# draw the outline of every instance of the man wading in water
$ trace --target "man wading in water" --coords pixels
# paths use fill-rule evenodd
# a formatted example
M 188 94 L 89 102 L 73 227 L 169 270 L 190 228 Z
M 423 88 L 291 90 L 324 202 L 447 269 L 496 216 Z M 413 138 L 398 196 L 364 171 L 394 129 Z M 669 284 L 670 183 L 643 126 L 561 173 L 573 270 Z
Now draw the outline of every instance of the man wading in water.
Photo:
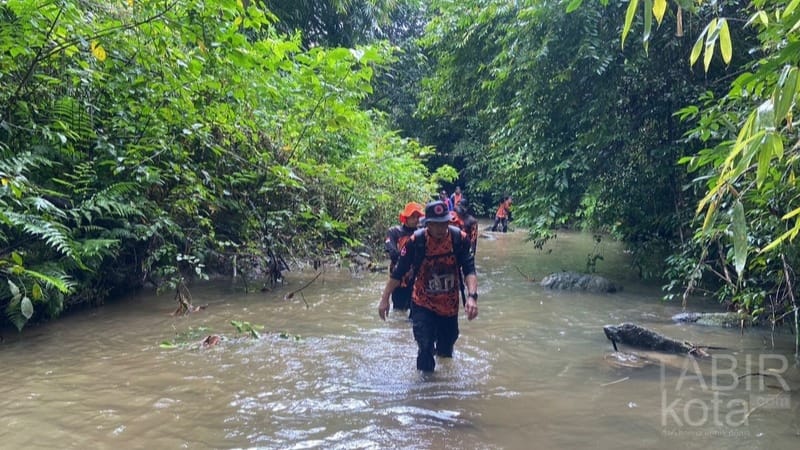
M 413 267 L 414 273 L 411 312 L 414 337 L 418 345 L 417 370 L 432 372 L 435 366 L 434 354 L 443 357 L 452 357 L 454 344 L 459 335 L 458 323 L 460 278 L 463 274 L 468 293 L 464 303 L 468 321 L 478 316 L 477 297 L 477 279 L 474 261 L 466 235 L 456 227 L 449 226 L 450 216 L 447 205 L 442 201 L 434 201 L 426 205 L 423 224 L 427 227 L 417 231 L 401 250 L 400 257 L 383 291 L 378 308 L 380 319 L 385 320 L 389 310 L 389 298 L 394 289 L 399 286 L 404 275 Z

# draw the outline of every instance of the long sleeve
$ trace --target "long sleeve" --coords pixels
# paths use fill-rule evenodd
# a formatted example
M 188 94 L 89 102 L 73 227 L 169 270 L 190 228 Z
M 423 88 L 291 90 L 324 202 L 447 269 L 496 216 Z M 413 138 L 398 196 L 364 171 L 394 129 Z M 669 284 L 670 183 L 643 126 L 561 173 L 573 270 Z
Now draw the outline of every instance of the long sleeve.
M 462 272 L 464 276 L 472 275 L 476 274 L 474 254 L 471 250 L 471 244 L 469 240 L 462 231 L 462 238 L 459 246 L 454 250 L 456 254 L 457 260 L 461 266 Z
M 401 280 L 407 274 L 415 258 L 415 245 L 413 239 L 407 241 L 403 249 L 401 249 L 397 263 L 390 274 L 390 279 Z
M 396 263 L 400 255 L 400 250 L 397 245 L 399 235 L 398 231 L 396 227 L 393 227 L 388 230 L 387 235 L 385 241 L 385 250 L 388 254 L 391 261 L 394 265 Z

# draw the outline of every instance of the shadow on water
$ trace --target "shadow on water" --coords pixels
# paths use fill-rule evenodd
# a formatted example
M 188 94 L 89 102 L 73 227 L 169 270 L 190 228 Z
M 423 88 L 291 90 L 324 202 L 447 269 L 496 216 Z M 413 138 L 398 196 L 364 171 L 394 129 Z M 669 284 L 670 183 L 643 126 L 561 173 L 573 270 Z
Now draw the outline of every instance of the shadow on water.
M 546 291 L 525 275 L 538 279 L 553 271 L 584 269 L 587 253 L 598 250 L 590 235 L 563 233 L 539 252 L 517 231 L 481 240 L 478 247 L 480 315 L 475 321 L 460 320 L 461 333 L 453 359 L 439 359 L 434 374 L 419 374 L 414 368 L 416 349 L 406 315 L 393 312 L 385 323 L 377 318 L 377 302 L 387 274 L 328 272 L 302 292 L 304 299 L 282 300 L 284 294 L 312 279 L 314 273 L 286 273 L 291 284 L 272 292 L 246 294 L 225 281 L 192 286 L 195 303 L 209 305 L 206 311 L 181 318 L 172 318 L 173 296 L 148 293 L 8 337 L 0 349 L 2 385 L 0 399 L 0 438 L 7 448 L 411 448 L 527 449 L 532 448 L 795 448 L 800 432 L 797 390 L 800 376 L 792 356 L 792 336 L 778 331 L 773 350 L 769 331 L 719 329 L 673 324 L 669 319 L 681 306 L 661 302 L 659 287 L 640 283 L 632 275 L 620 246 L 605 242 L 597 272 L 625 286 L 617 295 Z M 729 348 L 724 359 L 698 360 L 672 355 L 645 355 L 658 362 L 638 369 L 616 364 L 602 325 L 633 321 L 674 338 Z M 206 350 L 160 348 L 158 344 L 199 328 L 230 337 L 220 345 Z M 231 320 L 265 325 L 263 339 L 254 340 L 236 336 Z M 691 308 L 713 310 L 717 305 L 692 299 Z M 756 401 L 782 395 L 771 407 L 759 407 Z M 795 390 L 781 395 L 776 375 Z M 756 370 L 773 376 L 750 376 Z M 763 390 L 756 379 L 767 378 Z

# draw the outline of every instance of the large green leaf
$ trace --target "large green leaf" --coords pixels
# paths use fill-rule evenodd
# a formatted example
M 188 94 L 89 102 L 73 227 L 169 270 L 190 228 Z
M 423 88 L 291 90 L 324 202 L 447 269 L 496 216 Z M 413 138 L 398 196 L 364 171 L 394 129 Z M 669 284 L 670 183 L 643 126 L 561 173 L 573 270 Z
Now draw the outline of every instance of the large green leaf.
M 775 87 L 773 97 L 775 119 L 775 123 L 778 127 L 785 119 L 791 120 L 791 117 L 787 117 L 788 114 L 798 90 L 798 69 L 794 66 L 787 65 L 783 69 L 777 85 Z

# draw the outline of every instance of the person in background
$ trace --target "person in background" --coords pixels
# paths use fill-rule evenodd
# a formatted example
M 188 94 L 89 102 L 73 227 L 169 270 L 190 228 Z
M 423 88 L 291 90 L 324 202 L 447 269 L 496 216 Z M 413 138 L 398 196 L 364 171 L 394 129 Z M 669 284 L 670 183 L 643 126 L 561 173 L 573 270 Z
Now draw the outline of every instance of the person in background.
M 406 203 L 404 210 L 399 214 L 400 225 L 395 225 L 388 230 L 385 242 L 385 250 L 388 254 L 390 259 L 390 264 L 389 268 L 390 272 L 394 271 L 400 256 L 401 251 L 410 238 L 418 228 L 420 218 L 425 214 L 421 204 L 414 202 Z M 402 278 L 400 284 L 396 287 L 392 293 L 392 302 L 394 310 L 404 311 L 410 309 L 412 289 L 410 282 L 412 273 L 406 273 Z
M 460 204 L 462 200 L 464 200 L 460 186 L 456 186 L 454 193 L 449 197 L 450 203 L 449 205 L 450 211 L 454 211 L 456 207 Z
M 491 230 L 493 232 L 497 231 L 499 224 L 501 227 L 501 232 L 506 233 L 508 229 L 508 224 L 511 214 L 512 196 L 504 196 L 497 210 L 494 223 Z
M 474 257 L 476 251 L 479 229 L 478 219 L 469 214 L 467 200 L 461 200 L 454 210 L 451 222 L 454 225 L 460 228 L 466 235 L 470 243 L 470 252 Z
M 459 306 L 459 280 L 463 275 L 468 294 L 464 302 L 464 307 L 468 321 L 478 316 L 477 293 L 477 278 L 473 256 L 469 249 L 469 243 L 462 231 L 449 225 L 451 215 L 443 201 L 435 201 L 427 204 L 425 208 L 424 228 L 416 231 L 402 251 L 398 263 L 384 287 L 378 307 L 379 318 L 386 320 L 389 308 L 389 297 L 409 270 L 414 271 L 411 311 L 413 334 L 418 346 L 416 368 L 424 372 L 433 372 L 436 363 L 434 355 L 441 357 L 452 357 L 454 345 L 459 335 L 458 320 Z
M 450 203 L 450 200 L 447 194 L 447 190 L 442 189 L 439 195 L 439 200 L 445 203 L 448 209 L 448 211 L 452 211 L 452 207 Z

